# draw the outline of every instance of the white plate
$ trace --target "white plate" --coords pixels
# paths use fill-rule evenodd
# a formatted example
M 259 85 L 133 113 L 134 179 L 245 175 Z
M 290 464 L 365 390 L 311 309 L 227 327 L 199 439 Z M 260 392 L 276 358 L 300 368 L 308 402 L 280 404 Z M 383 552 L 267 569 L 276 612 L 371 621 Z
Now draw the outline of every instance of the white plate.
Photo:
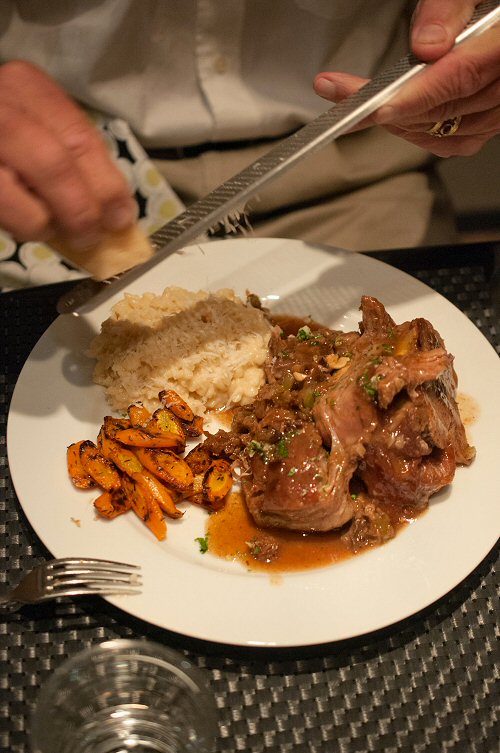
M 189 636 L 229 644 L 278 647 L 315 644 L 349 638 L 388 626 L 425 608 L 457 585 L 480 563 L 494 545 L 499 530 L 498 495 L 500 467 L 496 437 L 500 420 L 500 363 L 495 352 L 471 322 L 450 303 L 414 278 L 365 256 L 289 240 L 245 239 L 219 241 L 189 248 L 146 273 L 129 286 L 130 292 L 160 291 L 173 283 L 192 290 L 232 287 L 242 296 L 249 289 L 265 298 L 266 303 L 283 312 L 310 315 L 325 324 L 348 330 L 357 328 L 361 294 L 378 296 L 397 322 L 423 315 L 439 329 L 455 359 L 460 391 L 477 401 L 480 413 L 468 432 L 478 454 L 471 468 L 459 468 L 452 486 L 435 497 L 428 512 L 386 545 L 334 566 L 271 578 L 266 573 L 248 572 L 239 564 L 200 553 L 194 538 L 204 535 L 205 513 L 192 506 L 181 521 L 168 522 L 168 539 L 160 544 L 134 516 L 124 516 L 110 523 L 95 518 L 91 502 L 95 494 L 74 490 L 67 476 L 65 450 L 72 441 L 95 437 L 103 416 L 109 412 L 101 389 L 91 383 L 92 362 L 82 354 L 121 293 L 98 302 L 82 316 L 60 316 L 37 343 L 21 373 L 12 400 L 8 425 L 8 458 L 17 495 L 33 528 L 54 556 L 95 556 L 135 562 L 143 566 L 144 588 L 140 596 L 114 598 L 109 601 L 126 611 L 153 624 Z

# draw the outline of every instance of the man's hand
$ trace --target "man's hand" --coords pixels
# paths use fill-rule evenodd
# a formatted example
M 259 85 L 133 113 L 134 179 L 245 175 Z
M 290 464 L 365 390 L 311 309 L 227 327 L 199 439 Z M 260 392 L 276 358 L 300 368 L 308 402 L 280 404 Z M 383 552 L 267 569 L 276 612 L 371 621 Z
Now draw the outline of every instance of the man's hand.
M 439 156 L 471 155 L 476 153 L 487 141 L 500 132 L 500 24 L 491 27 L 475 38 L 464 42 L 457 49 L 452 49 L 455 38 L 464 28 L 478 3 L 471 0 L 420 0 L 414 16 L 411 33 L 411 48 L 419 59 L 433 64 L 412 80 L 390 102 L 364 121 L 359 128 L 377 124 L 385 126 L 390 132 Z M 316 93 L 332 102 L 339 102 L 365 84 L 367 80 L 343 73 L 327 73 L 317 74 L 314 84 Z M 462 115 L 460 125 L 455 135 L 438 139 L 427 132 L 436 122 L 450 119 Z
M 19 240 L 49 240 L 54 236 L 64 237 L 71 246 L 82 251 L 98 242 L 106 231 L 124 229 L 136 220 L 137 208 L 125 180 L 110 158 L 96 129 L 70 98 L 41 70 L 24 61 L 12 61 L 0 67 L 0 222 L 0 226 Z

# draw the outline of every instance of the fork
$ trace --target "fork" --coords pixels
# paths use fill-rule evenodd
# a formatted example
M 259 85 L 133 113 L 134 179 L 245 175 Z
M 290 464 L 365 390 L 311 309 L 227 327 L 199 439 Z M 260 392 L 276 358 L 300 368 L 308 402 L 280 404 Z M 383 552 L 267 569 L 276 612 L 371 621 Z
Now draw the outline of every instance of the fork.
M 4 595 L 0 595 L 0 608 L 18 609 L 24 604 L 37 603 L 60 597 L 87 595 L 107 595 L 138 594 L 142 585 L 139 566 L 106 560 L 86 558 L 63 558 L 52 560 L 37 566 L 23 578 L 17 586 Z

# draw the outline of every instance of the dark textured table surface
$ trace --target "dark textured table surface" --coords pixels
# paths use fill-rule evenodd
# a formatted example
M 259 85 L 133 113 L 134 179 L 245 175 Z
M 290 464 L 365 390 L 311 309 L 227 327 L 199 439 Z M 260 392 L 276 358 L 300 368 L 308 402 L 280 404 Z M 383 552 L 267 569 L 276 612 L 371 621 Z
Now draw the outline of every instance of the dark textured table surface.
M 306 648 L 253 650 L 203 643 L 147 625 L 97 598 L 61 601 L 0 615 L 1 696 L 0 701 L 0 751 L 27 753 L 29 714 L 41 685 L 65 658 L 92 644 L 116 637 L 146 637 L 169 645 L 185 653 L 208 674 L 219 711 L 219 733 L 215 749 L 217 753 L 237 751 L 252 753 L 361 753 L 385 751 L 492 753 L 499 750 L 498 705 L 498 650 L 496 646 L 497 554 L 495 550 L 453 591 L 423 612 L 383 631 L 348 642 Z M 9 404 L 17 376 L 32 347 L 55 317 L 55 302 L 68 283 L 0 295 L 0 322 L 3 350 L 0 372 L 0 532 L 1 582 L 14 584 L 24 570 L 49 556 L 26 520 L 10 481 L 6 457 L 5 429 Z M 500 244 L 491 243 L 456 247 L 384 252 L 373 255 L 421 279 L 464 311 L 500 354 Z

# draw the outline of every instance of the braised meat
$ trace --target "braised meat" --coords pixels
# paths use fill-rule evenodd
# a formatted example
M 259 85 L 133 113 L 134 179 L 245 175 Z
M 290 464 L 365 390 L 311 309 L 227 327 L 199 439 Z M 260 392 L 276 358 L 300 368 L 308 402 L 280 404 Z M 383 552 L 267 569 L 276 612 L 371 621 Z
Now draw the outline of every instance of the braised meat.
M 365 296 L 361 302 L 362 319 L 358 332 L 337 332 L 309 323 L 296 327 L 292 335 L 281 319 L 274 329 L 266 368 L 266 382 L 251 405 L 236 409 L 231 432 L 221 432 L 207 440 L 239 462 L 242 488 L 248 509 L 258 525 L 305 531 L 326 531 L 343 527 L 346 540 L 353 549 L 392 537 L 396 522 L 412 517 L 427 506 L 430 496 L 453 480 L 456 464 L 469 464 L 475 451 L 468 443 L 456 402 L 456 379 L 452 357 L 446 350 L 442 338 L 426 319 L 416 319 L 397 326 L 378 300 Z

